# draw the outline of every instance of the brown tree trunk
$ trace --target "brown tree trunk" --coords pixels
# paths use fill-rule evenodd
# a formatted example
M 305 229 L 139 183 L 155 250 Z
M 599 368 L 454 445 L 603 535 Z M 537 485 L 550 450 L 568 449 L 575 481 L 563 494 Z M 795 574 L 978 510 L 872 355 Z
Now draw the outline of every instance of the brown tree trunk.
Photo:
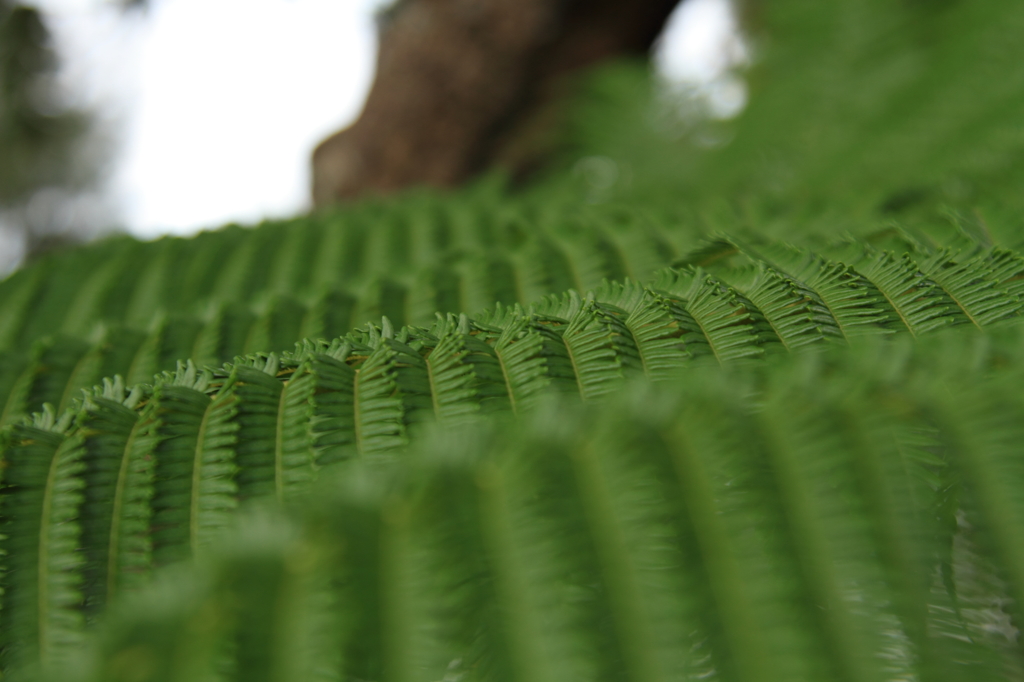
M 570 75 L 609 57 L 646 55 L 678 0 L 400 0 L 382 20 L 376 77 L 361 115 L 352 126 L 329 137 L 313 153 L 313 193 L 315 205 L 321 206 L 366 193 L 384 193 L 415 185 L 446 187 L 456 186 L 482 170 L 499 165 L 518 175 L 536 166 L 551 149 L 548 139 Z

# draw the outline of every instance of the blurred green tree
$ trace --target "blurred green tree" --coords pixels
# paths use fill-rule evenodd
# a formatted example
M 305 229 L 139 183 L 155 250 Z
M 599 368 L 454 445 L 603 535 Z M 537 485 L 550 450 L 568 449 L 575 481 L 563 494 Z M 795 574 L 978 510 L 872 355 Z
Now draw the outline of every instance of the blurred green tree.
M 59 61 L 44 17 L 38 8 L 0 0 L 0 227 L 10 237 L 23 241 L 27 254 L 42 251 L 54 244 L 74 239 L 66 224 L 54 224 L 53 211 L 40 204 L 52 203 L 91 186 L 97 178 L 95 161 L 85 151 L 85 144 L 93 127 L 89 113 L 70 107 L 56 77 Z

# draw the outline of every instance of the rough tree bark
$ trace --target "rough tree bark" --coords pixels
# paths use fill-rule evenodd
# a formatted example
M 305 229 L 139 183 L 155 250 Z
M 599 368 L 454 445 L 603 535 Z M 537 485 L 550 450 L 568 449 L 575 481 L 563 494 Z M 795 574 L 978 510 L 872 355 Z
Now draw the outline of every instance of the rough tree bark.
M 384 193 L 415 185 L 453 187 L 486 168 L 500 166 L 520 176 L 538 165 L 552 148 L 548 141 L 571 75 L 608 57 L 646 55 L 678 0 L 400 0 L 382 19 L 376 77 L 361 115 L 352 126 L 329 137 L 313 153 L 313 194 L 315 205 L 321 206 L 367 193 Z

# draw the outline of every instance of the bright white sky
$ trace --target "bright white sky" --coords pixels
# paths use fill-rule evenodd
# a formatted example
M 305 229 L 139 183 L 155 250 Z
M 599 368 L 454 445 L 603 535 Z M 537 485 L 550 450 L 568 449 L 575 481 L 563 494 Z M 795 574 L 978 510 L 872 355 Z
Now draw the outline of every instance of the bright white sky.
M 376 45 L 372 12 L 383 0 L 152 0 L 149 11 L 125 17 L 104 0 L 37 0 L 47 13 L 65 63 L 62 79 L 75 91 L 78 102 L 109 113 L 116 154 L 111 160 L 110 197 L 127 229 L 143 238 L 165 233 L 186 234 L 229 221 L 248 222 L 294 214 L 309 207 L 309 153 L 319 140 L 356 118 L 371 79 Z M 657 57 L 660 70 L 671 79 L 708 85 L 732 63 L 742 59 L 728 0 L 687 0 L 673 16 Z

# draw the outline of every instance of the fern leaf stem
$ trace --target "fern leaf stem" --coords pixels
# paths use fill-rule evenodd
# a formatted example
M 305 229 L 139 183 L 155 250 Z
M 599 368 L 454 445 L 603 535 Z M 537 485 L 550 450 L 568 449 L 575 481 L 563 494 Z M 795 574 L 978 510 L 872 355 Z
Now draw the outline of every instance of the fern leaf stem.
M 543 641 L 540 635 L 543 629 L 532 604 L 532 598 L 521 559 L 516 550 L 517 545 L 509 515 L 505 476 L 498 466 L 488 462 L 480 468 L 476 476 L 476 484 L 480 491 L 478 496 L 483 539 L 491 557 L 504 628 L 511 652 L 518 679 L 531 682 L 553 682 L 544 664 Z
M 519 415 L 519 408 L 515 396 L 512 384 L 501 349 L 496 342 L 493 346 L 495 356 L 501 369 L 503 380 L 509 399 L 511 409 L 514 414 Z
M 353 411 L 354 415 L 353 426 L 353 430 L 356 448 L 357 453 L 361 456 L 364 454 L 363 447 L 361 405 L 360 388 L 361 368 L 354 368 L 353 389 Z
M 52 526 L 50 518 L 59 460 L 59 449 L 54 454 L 50 464 L 43 495 L 40 519 L 40 527 L 38 545 L 37 574 L 38 643 L 39 659 L 44 662 L 48 661 L 50 657 L 49 618 L 49 574 L 50 566 L 49 543 Z
M 286 382 L 281 388 L 277 410 L 275 428 L 274 459 L 274 484 L 275 496 L 280 503 L 284 498 L 284 417 L 290 382 Z
M 664 679 L 650 645 L 654 641 L 642 605 L 642 598 L 635 569 L 631 562 L 628 544 L 612 508 L 611 495 L 592 447 L 585 445 L 570 452 L 575 472 L 575 476 L 595 547 L 601 564 L 601 572 L 609 590 L 619 638 L 623 648 L 631 678 L 648 682 L 657 682 Z
M 710 584 L 710 591 L 716 604 L 729 646 L 728 654 L 738 673 L 738 679 L 748 682 L 778 679 L 776 671 L 771 669 L 769 650 L 750 615 L 751 603 L 739 566 L 728 545 L 729 534 L 716 508 L 715 497 L 707 472 L 682 429 L 678 428 L 662 434 L 667 443 L 690 523 L 695 533 L 699 550 Z
M 205 436 L 211 412 L 216 400 L 211 400 L 204 411 L 203 417 L 199 426 L 194 454 L 191 479 L 189 525 L 189 545 L 193 556 L 197 555 L 199 548 L 199 521 L 203 464 L 203 459 L 205 448 Z
M 140 419 L 132 428 L 122 454 L 114 494 L 108 550 L 106 585 L 106 601 L 109 602 L 115 592 L 120 568 L 118 558 L 120 549 L 122 512 L 129 468 L 131 463 L 131 454 L 133 450 L 137 434 L 142 426 Z

